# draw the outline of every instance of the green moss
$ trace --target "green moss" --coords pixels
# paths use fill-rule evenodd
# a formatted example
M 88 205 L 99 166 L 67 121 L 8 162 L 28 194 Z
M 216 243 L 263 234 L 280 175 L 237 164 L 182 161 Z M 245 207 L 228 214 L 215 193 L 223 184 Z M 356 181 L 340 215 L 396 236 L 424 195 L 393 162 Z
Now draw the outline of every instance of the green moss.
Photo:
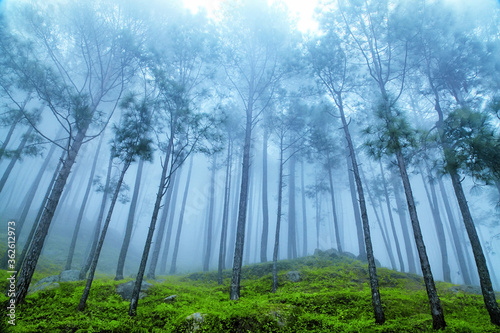
M 280 285 L 277 294 L 270 293 L 272 280 L 269 263 L 245 267 L 240 301 L 229 301 L 229 271 L 225 271 L 225 285 L 217 286 L 215 272 L 177 276 L 161 277 L 162 282 L 151 281 L 154 285 L 148 292 L 148 296 L 139 301 L 137 317 L 128 317 L 129 302 L 123 301 L 116 291 L 116 286 L 120 283 L 102 275 L 93 284 L 86 308 L 82 313 L 76 308 L 84 288 L 85 281 L 60 283 L 60 288 L 35 293 L 28 296 L 25 304 L 16 307 L 17 325 L 9 328 L 11 332 L 188 332 L 198 326 L 198 332 L 430 332 L 432 325 L 428 301 L 422 279 L 415 275 L 395 272 L 387 269 L 379 269 L 380 287 L 386 318 L 385 325 L 378 325 L 374 323 L 367 269 L 366 265 L 353 259 L 327 256 L 314 256 L 280 263 L 279 281 Z M 481 296 L 450 291 L 451 284 L 437 283 L 448 326 L 444 332 L 499 332 L 498 328 L 491 324 Z M 287 280 L 286 272 L 290 270 L 300 270 L 301 281 L 294 283 Z M 178 295 L 174 303 L 165 303 L 164 299 L 171 295 Z M 186 318 L 197 312 L 202 322 Z M 6 277 L 6 272 L 2 270 L 0 277 Z

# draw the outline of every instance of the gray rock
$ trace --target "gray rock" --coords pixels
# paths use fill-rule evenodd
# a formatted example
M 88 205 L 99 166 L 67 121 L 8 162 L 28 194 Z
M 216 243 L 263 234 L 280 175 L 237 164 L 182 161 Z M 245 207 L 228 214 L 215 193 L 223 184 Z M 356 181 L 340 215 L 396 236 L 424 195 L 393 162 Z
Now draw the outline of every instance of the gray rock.
M 286 317 L 278 310 L 279 311 L 273 311 L 270 313 L 272 317 L 273 316 L 279 327 L 285 327 L 287 323 L 286 321 Z
M 349 258 L 354 259 L 358 259 L 356 258 L 358 257 L 353 254 L 349 252 L 342 252 L 342 255 Z
M 479 286 L 465 285 L 458 285 L 450 288 L 450 292 L 451 291 L 455 293 L 462 292 L 472 294 L 478 294 L 478 295 L 482 294 L 481 288 Z
M 300 273 L 301 272 L 295 271 L 290 271 L 288 272 L 287 273 L 287 279 L 292 282 L 299 282 L 301 280 Z
M 322 255 L 323 251 L 318 248 L 317 247 L 314 251 L 314 254 L 312 255 L 317 256 Z
M 325 251 L 324 250 L 324 255 L 331 256 L 329 257 L 335 258 L 339 256 L 340 255 L 341 255 L 339 251 L 335 249 L 331 248 L 332 249 L 329 249 Z
M 59 281 L 61 282 L 78 281 L 80 280 L 79 275 L 80 275 L 80 271 L 78 270 L 67 270 L 62 272 L 61 272 L 59 276 Z
M 202 326 L 204 320 L 205 314 L 202 314 L 198 312 L 192 314 L 185 318 L 190 324 L 190 326 L 188 332 L 198 332 L 200 329 L 201 331 L 201 324 Z
M 130 281 L 125 283 L 119 284 L 116 288 L 116 292 L 125 300 L 131 300 L 132 295 L 135 283 L 135 281 Z M 143 281 L 141 285 L 141 291 L 139 295 L 139 299 L 141 299 L 147 296 L 146 292 L 149 288 L 153 286 L 152 284 L 145 281 Z
M 173 295 L 166 297 L 164 300 L 165 303 L 175 303 L 177 296 L 178 295 Z
M 55 282 L 59 282 L 59 275 L 55 275 L 53 276 L 49 276 L 39 280 L 35 285 L 50 283 Z

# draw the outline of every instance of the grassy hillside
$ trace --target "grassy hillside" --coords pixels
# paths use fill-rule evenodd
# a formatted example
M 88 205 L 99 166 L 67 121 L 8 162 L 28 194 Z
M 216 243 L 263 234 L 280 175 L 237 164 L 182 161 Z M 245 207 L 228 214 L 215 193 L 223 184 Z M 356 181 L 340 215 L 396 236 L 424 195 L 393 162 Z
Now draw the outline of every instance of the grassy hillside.
M 58 289 L 37 292 L 28 296 L 25 304 L 16 307 L 16 327 L 0 326 L 0 331 L 17 332 L 237 332 L 430 332 L 432 321 L 426 294 L 422 279 L 415 275 L 401 273 L 379 268 L 380 290 L 387 320 L 384 325 L 376 325 L 373 319 L 367 266 L 359 261 L 341 256 L 331 256 L 323 254 L 280 263 L 280 288 L 276 294 L 270 293 L 272 280 L 270 263 L 247 266 L 243 272 L 241 299 L 237 301 L 229 301 L 230 271 L 226 271 L 224 285 L 217 286 L 215 272 L 201 273 L 171 277 L 160 277 L 149 290 L 147 297 L 139 301 L 138 315 L 132 319 L 127 314 L 129 302 L 122 300 L 115 290 L 118 282 L 103 276 L 94 282 L 85 311 L 79 312 L 76 308 L 84 287 L 84 281 L 61 283 Z M 451 284 L 437 283 L 448 327 L 444 332 L 500 332 L 500 329 L 491 324 L 481 296 L 456 291 Z M 292 282 L 286 273 L 292 270 L 300 272 L 300 282 Z M 176 302 L 168 303 L 163 300 L 170 295 L 177 295 Z M 6 272 L 2 271 L 0 278 L 5 289 Z M 6 324 L 6 316 L 2 315 L 2 325 Z M 202 323 L 189 318 L 202 318 Z M 1 296 L 2 303 L 7 299 Z

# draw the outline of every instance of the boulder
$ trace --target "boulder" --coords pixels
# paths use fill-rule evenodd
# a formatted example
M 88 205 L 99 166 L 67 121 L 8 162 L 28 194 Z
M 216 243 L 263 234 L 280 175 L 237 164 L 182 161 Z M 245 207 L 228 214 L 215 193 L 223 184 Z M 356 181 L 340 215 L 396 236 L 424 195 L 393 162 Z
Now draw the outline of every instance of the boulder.
M 164 300 L 165 303 L 175 303 L 177 296 L 178 295 L 173 295 L 166 297 Z
M 201 330 L 201 324 L 202 326 L 204 320 L 205 314 L 203 314 L 198 312 L 192 314 L 185 318 L 190 323 L 188 332 L 197 332 Z
M 287 279 L 292 282 L 299 282 L 301 280 L 300 273 L 301 272 L 295 271 L 290 271 L 288 272 L 287 273 Z
M 59 275 L 59 282 L 80 281 L 78 280 L 82 280 L 79 278 L 80 272 L 79 270 L 68 270 L 61 272 Z
M 41 279 L 35 283 L 35 287 L 37 285 L 46 284 L 54 282 L 59 282 L 59 275 L 55 275 L 53 276 L 49 276 L 42 279 Z
M 130 281 L 125 283 L 119 284 L 116 288 L 116 292 L 125 300 L 131 300 L 132 295 L 135 283 L 135 281 Z M 141 291 L 139 295 L 139 299 L 141 299 L 147 296 L 146 292 L 149 288 L 153 286 L 152 284 L 145 281 L 143 281 L 141 285 Z
M 465 285 L 456 285 L 458 286 L 454 286 L 449 289 L 450 291 L 455 293 L 462 292 L 470 294 L 474 294 L 481 295 L 482 293 L 481 289 L 479 286 Z
M 353 254 L 349 252 L 342 252 L 342 255 L 349 258 L 354 259 L 358 259 L 356 258 L 358 257 Z

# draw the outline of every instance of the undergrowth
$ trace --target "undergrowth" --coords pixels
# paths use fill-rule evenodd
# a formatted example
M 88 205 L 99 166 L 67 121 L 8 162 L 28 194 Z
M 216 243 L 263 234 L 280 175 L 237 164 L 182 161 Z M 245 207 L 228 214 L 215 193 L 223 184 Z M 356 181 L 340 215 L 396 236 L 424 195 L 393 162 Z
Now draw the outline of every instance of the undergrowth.
M 368 278 L 367 265 L 346 257 L 312 256 L 291 261 L 280 261 L 279 286 L 277 294 L 270 293 L 272 280 L 269 263 L 248 266 L 244 268 L 240 300 L 229 301 L 230 270 L 225 272 L 224 285 L 216 285 L 217 274 L 213 272 L 161 277 L 156 281 L 148 281 L 155 285 L 147 292 L 148 296 L 140 301 L 136 318 L 127 316 L 129 304 L 116 293 L 116 286 L 125 281 L 115 281 L 106 276 L 94 281 L 86 308 L 82 313 L 76 309 L 86 281 L 61 282 L 58 289 L 44 290 L 28 295 L 25 304 L 16 306 L 16 326 L 6 325 L 7 318 L 4 314 L 0 331 L 25 333 L 44 332 L 145 332 L 360 332 L 431 332 L 432 320 L 426 293 L 421 276 L 396 272 L 383 268 L 378 269 L 381 295 L 387 322 L 381 326 L 374 322 Z M 491 324 L 481 296 L 450 291 L 451 284 L 437 283 L 448 326 L 443 332 L 500 332 L 500 329 Z M 298 283 L 289 281 L 286 273 L 291 270 L 299 270 L 301 279 Z M 0 287 L 6 289 L 7 272 L 2 270 Z M 169 304 L 163 300 L 170 295 L 177 295 L 175 302 Z M 190 318 L 194 314 L 203 320 L 199 322 Z M 2 294 L 0 300 L 4 305 L 8 298 Z

